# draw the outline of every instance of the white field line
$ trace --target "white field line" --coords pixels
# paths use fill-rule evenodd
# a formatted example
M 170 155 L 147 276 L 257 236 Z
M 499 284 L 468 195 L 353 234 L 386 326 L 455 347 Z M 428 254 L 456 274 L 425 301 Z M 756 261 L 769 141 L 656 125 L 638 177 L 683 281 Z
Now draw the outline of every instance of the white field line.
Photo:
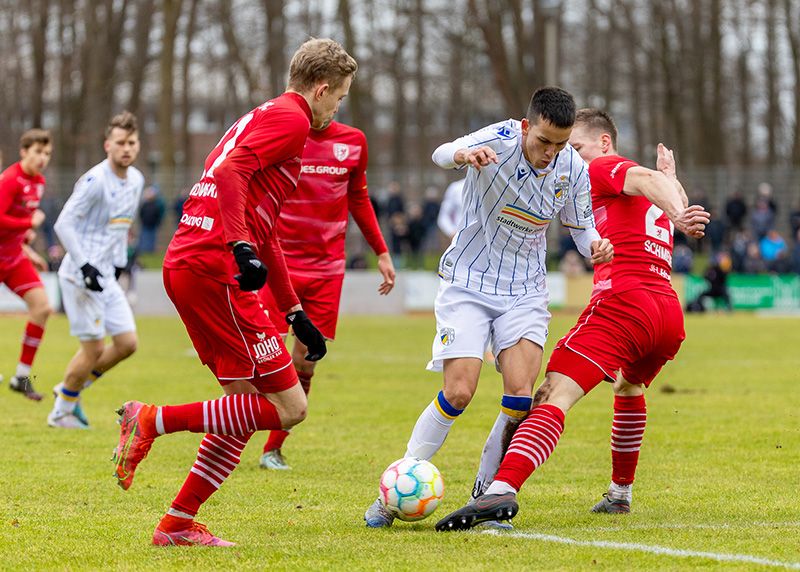
M 682 523 L 640 524 L 625 526 L 600 526 L 580 527 L 572 528 L 571 530 L 590 532 L 622 532 L 634 530 L 678 530 L 682 529 L 697 530 L 703 529 L 716 530 L 743 530 L 753 528 L 800 528 L 800 521 L 774 522 L 763 521 L 765 522 L 750 522 L 738 524 L 722 523 L 714 523 L 692 524 Z
M 699 558 L 712 560 L 720 562 L 735 562 L 776 567 L 785 569 L 800 570 L 800 562 L 788 562 L 775 560 L 744 554 L 731 554 L 679 549 L 663 546 L 621 542 L 596 540 L 581 540 L 565 537 L 546 534 L 523 532 L 510 532 L 506 533 L 490 530 L 483 533 L 503 537 L 514 537 L 577 546 L 583 546 L 640 552 L 682 558 Z

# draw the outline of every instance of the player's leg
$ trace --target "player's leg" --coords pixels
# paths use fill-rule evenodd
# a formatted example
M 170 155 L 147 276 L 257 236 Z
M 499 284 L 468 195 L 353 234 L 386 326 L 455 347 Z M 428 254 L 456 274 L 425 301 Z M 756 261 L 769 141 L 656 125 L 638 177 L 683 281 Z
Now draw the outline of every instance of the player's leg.
M 259 462 L 262 468 L 278 470 L 286 470 L 290 469 L 283 456 L 281 449 L 290 432 L 282 429 L 270 431 L 268 438 L 264 445 L 262 455 Z M 298 376 L 301 387 L 308 398 L 316 363 L 305 359 L 309 349 L 295 338 L 292 350 L 292 356 L 293 366 Z
M 533 385 L 540 369 L 543 351 L 541 347 L 529 340 L 523 339 L 513 346 L 503 350 L 498 357 L 498 362 L 501 366 L 504 386 L 504 394 L 501 399 L 500 410 L 483 449 L 479 468 L 472 491 L 472 497 L 476 498 L 484 493 L 493 479 L 513 435 L 519 425 L 531 410 Z
M 35 356 L 42 339 L 46 323 L 53 311 L 44 288 L 38 275 L 30 262 L 25 258 L 5 281 L 8 287 L 22 298 L 27 306 L 28 312 L 28 320 L 22 340 L 21 352 L 15 374 L 10 380 L 9 388 L 13 390 L 24 394 L 27 398 L 37 401 L 42 400 L 42 395 L 34 389 L 31 379 L 31 371 Z
M 630 512 L 630 506 L 632 499 L 632 488 L 646 424 L 647 415 L 643 384 L 631 384 L 620 375 L 614 384 L 614 411 L 611 434 L 612 478 L 607 492 L 601 501 L 592 507 L 591 511 L 597 513 L 611 513 L 618 514 Z
M 563 431 L 565 414 L 585 393 L 583 389 L 577 382 L 566 375 L 551 370 L 534 397 L 534 406 L 529 415 L 520 425 L 513 437 L 494 480 L 484 494 L 466 506 L 448 515 L 437 523 L 436 530 L 443 531 L 466 529 L 487 521 L 513 518 L 518 510 L 516 494 L 532 473 L 548 459 L 557 445 Z
M 76 414 L 85 381 L 89 378 L 94 367 L 104 350 L 104 340 L 100 339 L 81 339 L 80 347 L 67 366 L 63 381 L 54 387 L 55 400 L 53 409 L 48 417 L 47 422 L 51 427 L 72 428 L 88 428 L 88 423 L 82 413 Z

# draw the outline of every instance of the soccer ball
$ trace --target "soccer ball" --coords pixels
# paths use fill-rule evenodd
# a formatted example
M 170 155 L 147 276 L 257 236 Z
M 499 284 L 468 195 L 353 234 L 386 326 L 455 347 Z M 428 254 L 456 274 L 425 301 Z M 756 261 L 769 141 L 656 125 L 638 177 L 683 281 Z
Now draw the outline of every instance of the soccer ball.
M 415 521 L 424 519 L 434 512 L 443 497 L 444 489 L 444 481 L 438 469 L 429 461 L 417 458 L 404 458 L 394 462 L 383 472 L 380 483 L 380 500 L 388 510 L 398 518 L 404 521 Z

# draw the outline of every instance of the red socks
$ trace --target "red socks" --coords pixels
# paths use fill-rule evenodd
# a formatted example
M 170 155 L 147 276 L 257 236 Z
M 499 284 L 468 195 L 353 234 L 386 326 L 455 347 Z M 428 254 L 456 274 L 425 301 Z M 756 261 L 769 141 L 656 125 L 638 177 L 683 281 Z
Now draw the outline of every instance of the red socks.
M 272 403 L 265 397 L 257 393 L 228 395 L 219 399 L 176 406 L 159 406 L 156 421 L 156 428 L 159 434 L 163 434 L 184 431 L 222 435 L 248 436 L 255 431 L 269 429 L 281 429 L 282 425 L 277 411 Z
M 21 353 L 19 360 L 19 365 L 26 367 L 29 371 L 34 359 L 44 333 L 44 328 L 35 324 L 28 322 L 26 326 L 22 341 Z
M 614 399 L 614 413 L 611 436 L 612 472 L 612 482 L 618 485 L 629 485 L 633 483 L 641 445 L 646 424 L 646 405 L 644 395 L 634 396 L 618 396 Z
M 237 466 L 240 460 L 240 456 L 252 434 L 253 433 L 240 436 L 220 435 L 207 434 L 201 442 L 195 462 L 183 485 L 171 506 L 171 510 L 175 510 L 188 515 L 195 516 L 200 507 L 222 484 Z M 185 523 L 167 518 L 163 525 L 167 527 L 181 526 Z
M 544 463 L 554 450 L 564 429 L 564 412 L 556 406 L 548 404 L 544 404 L 535 407 L 528 416 L 520 425 L 513 437 L 507 452 L 495 477 L 495 481 L 503 481 L 518 491 L 524 482 L 528 479 L 535 469 Z

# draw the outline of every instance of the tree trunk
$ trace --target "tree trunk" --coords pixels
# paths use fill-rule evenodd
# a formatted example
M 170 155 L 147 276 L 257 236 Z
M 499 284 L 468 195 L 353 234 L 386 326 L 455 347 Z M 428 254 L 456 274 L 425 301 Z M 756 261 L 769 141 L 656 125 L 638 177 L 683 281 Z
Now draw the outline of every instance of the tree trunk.
M 164 24 L 161 50 L 159 75 L 160 83 L 160 93 L 158 113 L 159 126 L 158 131 L 158 143 L 160 154 L 160 178 L 162 189 L 167 196 L 171 196 L 174 187 L 175 169 L 175 142 L 173 117 L 175 112 L 174 99 L 174 68 L 175 42 L 177 31 L 177 25 L 182 7 L 182 0 L 163 0 L 163 12 Z
M 286 89 L 287 65 L 285 53 L 286 39 L 286 18 L 284 12 L 284 0 L 264 0 L 267 23 L 267 67 L 269 71 L 269 97 L 276 97 Z
M 154 12 L 154 0 L 138 0 L 137 5 L 137 10 L 134 31 L 134 51 L 129 63 L 131 89 L 127 104 L 127 109 L 136 115 L 140 115 L 141 99 L 141 93 L 144 82 L 146 70 L 151 60 L 149 51 L 150 47 L 152 25 Z

